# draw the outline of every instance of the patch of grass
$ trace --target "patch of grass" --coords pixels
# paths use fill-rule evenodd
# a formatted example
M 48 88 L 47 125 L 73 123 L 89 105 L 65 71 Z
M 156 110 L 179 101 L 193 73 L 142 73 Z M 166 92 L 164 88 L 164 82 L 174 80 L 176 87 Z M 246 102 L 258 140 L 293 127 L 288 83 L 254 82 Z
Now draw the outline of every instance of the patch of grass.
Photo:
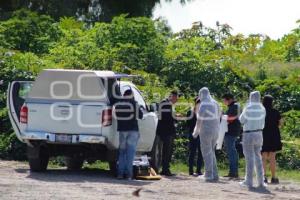
M 100 169 L 109 170 L 109 166 L 108 162 L 96 161 L 95 162 L 90 164 L 86 162 L 84 163 L 83 168 L 84 169 Z
M 277 176 L 278 176 L 280 180 L 290 180 L 298 182 L 300 182 L 300 174 L 299 170 L 287 170 L 278 168 L 277 171 Z M 171 164 L 171 171 L 178 174 L 188 174 L 188 165 L 182 162 L 176 162 Z M 84 163 L 83 168 L 84 169 L 98 169 L 109 170 L 109 165 L 107 162 L 97 161 L 95 162 L 90 164 L 86 162 Z M 226 168 L 227 164 L 225 163 L 218 163 L 218 167 L 219 173 L 220 176 L 224 176 L 228 174 L 228 168 Z M 245 175 L 245 163 L 244 159 L 241 159 L 239 163 L 239 173 L 240 177 L 244 177 Z M 62 165 L 59 165 L 58 163 L 51 160 L 49 163 L 48 168 L 56 169 L 58 168 L 62 168 Z M 267 175 L 270 177 L 270 172 L 268 171 Z M 204 169 L 202 169 L 203 173 Z
M 300 174 L 299 170 L 287 170 L 278 168 L 277 171 L 277 176 L 282 180 L 290 180 L 298 182 L 300 182 Z M 188 174 L 188 165 L 181 162 L 176 162 L 178 163 L 173 163 L 171 166 L 171 171 L 178 174 Z M 219 164 L 218 165 L 219 175 L 222 176 L 224 176 L 228 174 L 228 169 L 223 165 L 225 164 L 221 163 Z M 244 177 L 245 175 L 245 165 L 244 160 L 241 160 L 240 162 L 239 173 L 240 177 Z M 270 177 L 269 171 L 267 174 Z M 205 169 L 201 170 L 204 171 L 204 170 Z

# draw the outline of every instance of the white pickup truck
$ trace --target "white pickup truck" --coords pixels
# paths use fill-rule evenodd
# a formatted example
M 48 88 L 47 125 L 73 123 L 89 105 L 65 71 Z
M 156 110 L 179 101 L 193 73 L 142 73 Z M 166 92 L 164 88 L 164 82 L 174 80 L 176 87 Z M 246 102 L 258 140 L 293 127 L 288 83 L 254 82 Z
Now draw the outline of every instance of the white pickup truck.
M 27 154 L 31 171 L 43 171 L 47 169 L 49 157 L 58 155 L 65 156 L 66 164 L 68 169 L 79 169 L 82 167 L 84 160 L 96 160 L 109 161 L 111 170 L 115 170 L 119 143 L 117 128 L 117 120 L 114 119 L 112 112 L 113 105 L 121 94 L 128 88 L 132 89 L 134 93 L 134 97 L 138 104 L 144 108 L 144 115 L 143 119 L 138 121 L 141 136 L 138 145 L 137 150 L 138 154 L 148 154 L 151 158 L 151 164 L 156 170 L 159 166 L 160 149 L 156 137 L 157 117 L 155 113 L 148 108 L 140 92 L 135 85 L 130 82 L 121 81 L 119 79 L 130 76 L 125 74 L 117 74 L 111 71 L 68 70 L 54 69 L 48 69 L 41 72 L 33 82 L 25 81 L 15 81 L 9 84 L 7 102 L 10 120 L 17 136 L 19 140 L 27 144 Z

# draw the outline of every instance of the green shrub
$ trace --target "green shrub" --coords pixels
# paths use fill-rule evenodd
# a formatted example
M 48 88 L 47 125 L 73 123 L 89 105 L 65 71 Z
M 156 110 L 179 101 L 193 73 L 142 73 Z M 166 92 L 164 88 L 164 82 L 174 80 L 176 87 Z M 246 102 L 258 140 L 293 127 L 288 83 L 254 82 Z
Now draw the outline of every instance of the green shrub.
M 4 39 L 0 41 L 0 46 L 16 50 L 27 51 L 33 52 L 38 54 L 47 53 L 50 46 L 56 41 L 60 39 L 61 32 L 55 22 L 52 18 L 46 15 L 39 15 L 36 13 L 23 9 L 18 11 L 14 12 L 13 17 L 6 21 L 0 22 L 0 38 Z
M 285 142 L 283 146 L 283 150 L 279 153 L 277 157 L 278 166 L 284 169 L 293 169 L 300 170 L 300 155 L 299 144 L 289 143 L 290 142 Z
M 293 138 L 300 138 L 300 111 L 292 110 L 283 114 L 283 125 L 281 129 L 284 139 L 290 140 Z
M 275 98 L 275 102 L 274 104 L 277 109 L 281 112 L 286 112 L 293 109 L 298 110 L 300 110 L 300 79 L 297 77 L 293 77 L 289 79 L 271 79 L 273 80 L 268 79 L 260 83 L 260 84 L 256 89 L 260 91 L 263 95 L 269 94 L 273 96 Z

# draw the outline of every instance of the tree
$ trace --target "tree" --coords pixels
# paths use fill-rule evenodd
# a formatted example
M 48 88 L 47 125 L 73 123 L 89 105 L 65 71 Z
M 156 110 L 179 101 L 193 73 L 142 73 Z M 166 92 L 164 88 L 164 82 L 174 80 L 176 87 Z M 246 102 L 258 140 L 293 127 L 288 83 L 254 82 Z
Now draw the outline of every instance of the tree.
M 89 22 L 101 21 L 108 22 L 112 20 L 114 16 L 117 16 L 121 14 L 128 14 L 128 17 L 141 17 L 139 16 L 152 17 L 152 12 L 156 4 L 162 0 L 94 0 L 46 0 L 48 1 L 40 0 L 24 0 L 20 1 L 10 0 L 6 0 L 4 1 L 0 1 L 0 6 L 1 10 L 0 11 L 4 14 L 0 15 L 0 19 L 7 19 L 10 15 L 10 14 L 16 10 L 23 8 L 29 9 L 40 13 L 49 15 L 58 21 L 60 17 L 66 16 L 69 17 L 76 17 L 82 20 Z M 179 0 L 183 4 L 190 0 Z
M 46 53 L 53 42 L 59 40 L 61 33 L 58 27 L 52 18 L 46 15 L 39 15 L 36 13 L 24 9 L 14 12 L 13 16 L 9 20 L 0 22 L 0 46 L 7 48 L 12 49 L 23 51 L 30 51 L 39 54 Z

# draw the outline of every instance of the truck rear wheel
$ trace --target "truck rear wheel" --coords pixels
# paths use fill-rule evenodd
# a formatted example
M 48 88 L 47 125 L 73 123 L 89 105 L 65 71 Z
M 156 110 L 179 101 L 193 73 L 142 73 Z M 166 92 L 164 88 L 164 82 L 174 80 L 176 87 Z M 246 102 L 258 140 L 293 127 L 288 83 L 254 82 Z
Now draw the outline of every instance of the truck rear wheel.
M 109 168 L 110 172 L 113 176 L 117 176 L 117 162 L 116 161 L 113 161 L 109 162 Z
M 162 146 L 160 140 L 158 136 L 156 136 L 154 142 L 152 149 L 152 150 L 149 155 L 151 157 L 150 162 L 151 167 L 158 173 L 159 169 L 161 165 L 162 151 Z
M 49 159 L 49 153 L 47 148 L 42 146 L 30 147 L 29 145 L 27 148 L 27 153 L 30 169 L 33 172 L 41 172 L 46 170 L 48 165 Z
M 80 170 L 82 168 L 84 161 L 85 160 L 81 157 L 77 156 L 71 156 L 73 157 L 66 156 L 65 159 L 65 163 L 67 167 L 68 170 Z

